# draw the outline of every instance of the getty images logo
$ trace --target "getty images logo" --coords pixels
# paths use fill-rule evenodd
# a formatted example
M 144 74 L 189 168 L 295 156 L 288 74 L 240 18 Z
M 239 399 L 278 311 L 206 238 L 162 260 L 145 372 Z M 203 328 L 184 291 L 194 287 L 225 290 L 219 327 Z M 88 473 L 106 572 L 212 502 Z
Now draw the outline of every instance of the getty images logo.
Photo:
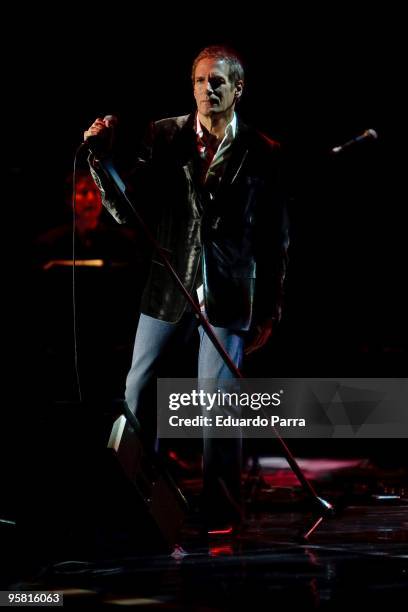
M 249 408 L 256 411 L 264 407 L 277 406 L 281 405 L 281 397 L 283 390 L 274 393 L 260 392 L 245 393 L 229 392 L 218 390 L 212 393 L 201 390 L 193 390 L 189 392 L 169 394 L 169 406 L 170 410 L 177 410 L 183 407 L 195 406 L 203 408 L 210 411 L 214 408 L 219 407 L 237 406 Z

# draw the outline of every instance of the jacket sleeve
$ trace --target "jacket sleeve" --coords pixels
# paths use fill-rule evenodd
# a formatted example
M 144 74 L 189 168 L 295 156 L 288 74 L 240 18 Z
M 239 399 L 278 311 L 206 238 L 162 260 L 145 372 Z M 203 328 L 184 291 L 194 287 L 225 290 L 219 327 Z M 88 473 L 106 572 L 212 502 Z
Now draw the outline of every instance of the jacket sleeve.
M 152 163 L 152 155 L 154 136 L 154 124 L 151 122 L 146 136 L 137 153 L 135 161 L 131 164 L 129 169 L 119 173 L 126 184 L 130 194 L 135 196 L 136 204 L 143 208 L 143 204 L 146 200 Z M 110 184 L 101 170 L 98 161 L 91 152 L 88 159 L 91 175 L 101 194 L 102 200 L 102 204 L 119 224 L 129 224 L 132 220 L 132 213 L 125 201 L 123 201 Z

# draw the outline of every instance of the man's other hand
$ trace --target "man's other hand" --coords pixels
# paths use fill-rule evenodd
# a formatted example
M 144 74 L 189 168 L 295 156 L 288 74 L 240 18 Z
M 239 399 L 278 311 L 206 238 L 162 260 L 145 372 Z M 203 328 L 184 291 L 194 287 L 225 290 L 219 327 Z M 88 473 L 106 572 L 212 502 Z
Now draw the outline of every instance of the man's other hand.
M 244 350 L 245 355 L 248 355 L 264 346 L 272 335 L 273 327 L 275 320 L 273 319 L 269 319 L 262 324 L 257 324 L 252 332 L 252 339 L 249 345 Z

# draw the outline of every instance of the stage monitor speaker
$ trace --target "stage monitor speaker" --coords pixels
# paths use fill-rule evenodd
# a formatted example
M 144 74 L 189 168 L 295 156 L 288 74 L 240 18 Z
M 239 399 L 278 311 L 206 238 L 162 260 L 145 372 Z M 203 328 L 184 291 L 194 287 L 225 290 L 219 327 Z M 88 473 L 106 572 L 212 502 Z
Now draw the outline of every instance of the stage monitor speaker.
M 138 526 L 141 533 L 154 529 L 156 533 L 154 535 L 156 541 L 162 541 L 169 550 L 173 550 L 174 546 L 179 543 L 180 531 L 187 512 L 187 503 L 184 496 L 160 461 L 158 457 L 148 454 L 142 444 L 136 428 L 125 415 L 121 415 L 114 422 L 109 440 L 108 445 L 127 479 L 131 483 L 140 505 L 144 508 L 144 512 L 134 519 L 147 522 Z
M 12 436 L 5 460 L 10 464 L 10 474 L 5 484 L 9 484 L 7 499 L 8 504 L 2 504 L 3 511 L 7 510 L 5 517 L 15 521 L 21 548 L 21 556 L 40 558 L 45 562 L 78 559 L 89 560 L 143 554 L 172 552 L 179 539 L 181 527 L 187 511 L 185 499 L 157 458 L 149 456 L 129 420 L 133 415 L 127 419 L 122 415 L 127 408 L 122 402 L 96 400 L 84 402 L 38 403 L 27 416 L 24 428 L 19 432 L 18 445 Z

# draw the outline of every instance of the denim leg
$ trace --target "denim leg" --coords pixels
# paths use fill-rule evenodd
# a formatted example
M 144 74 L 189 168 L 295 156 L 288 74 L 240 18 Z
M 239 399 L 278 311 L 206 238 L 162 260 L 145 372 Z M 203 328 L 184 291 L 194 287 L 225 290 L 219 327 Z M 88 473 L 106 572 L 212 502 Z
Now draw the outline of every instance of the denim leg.
M 179 323 L 169 323 L 141 313 L 136 334 L 131 367 L 128 373 L 126 381 L 125 399 L 130 412 L 137 416 L 140 423 L 144 438 L 149 445 L 155 444 L 156 432 L 156 386 L 158 374 L 158 365 L 164 353 L 178 336 L 182 343 L 191 332 L 194 321 L 191 315 L 184 315 Z
M 200 341 L 198 374 L 199 379 L 234 379 L 233 375 L 216 349 L 202 327 L 199 327 Z M 225 328 L 211 326 L 214 333 L 236 366 L 240 368 L 242 364 L 244 341 L 244 336 L 242 333 L 234 332 Z
M 203 488 L 205 515 L 206 524 L 209 529 L 225 526 L 227 524 L 239 524 L 242 518 L 241 479 L 242 457 L 242 438 L 211 438 L 204 435 L 203 444 Z M 218 380 L 235 378 L 232 374 L 202 328 L 200 326 L 199 379 L 211 379 Z M 242 363 L 244 343 L 244 335 L 223 328 L 211 327 L 237 367 L 240 367 Z

